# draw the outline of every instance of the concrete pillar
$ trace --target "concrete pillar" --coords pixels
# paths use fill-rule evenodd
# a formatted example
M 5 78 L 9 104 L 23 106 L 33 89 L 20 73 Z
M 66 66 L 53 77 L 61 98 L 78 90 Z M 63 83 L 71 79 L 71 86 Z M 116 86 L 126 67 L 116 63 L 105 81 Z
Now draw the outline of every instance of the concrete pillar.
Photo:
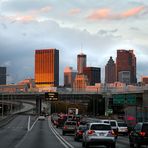
M 36 112 L 37 114 L 41 114 L 42 102 L 40 97 L 38 95 L 36 98 Z
M 143 111 L 143 121 L 148 121 L 148 90 L 144 90 L 143 97 L 142 109 Z

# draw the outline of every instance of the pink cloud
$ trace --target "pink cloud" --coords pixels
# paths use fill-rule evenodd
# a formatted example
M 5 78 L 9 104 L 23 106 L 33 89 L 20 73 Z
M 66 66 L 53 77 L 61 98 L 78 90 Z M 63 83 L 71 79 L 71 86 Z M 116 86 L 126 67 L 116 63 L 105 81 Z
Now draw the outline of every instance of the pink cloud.
M 144 10 L 144 6 L 139 6 L 141 7 L 137 7 L 124 12 L 120 15 L 123 17 L 130 17 L 136 15 L 142 11 Z
M 136 7 L 129 10 L 125 11 L 121 13 L 114 13 L 112 10 L 107 8 L 101 9 L 96 10 L 91 13 L 91 14 L 86 18 L 90 20 L 94 20 L 109 19 L 115 20 L 118 19 L 123 19 L 131 17 L 136 15 L 140 13 L 144 10 L 145 7 L 143 6 L 139 6 L 141 7 Z
M 95 20 L 104 19 L 108 18 L 111 10 L 106 8 L 102 9 L 96 10 L 90 14 L 87 18 L 91 20 Z
M 81 10 L 78 8 L 74 8 L 70 10 L 70 15 L 75 15 L 79 13 L 80 13 Z
M 16 21 L 27 22 L 28 22 L 32 21 L 36 19 L 35 17 L 30 15 L 20 16 L 19 15 L 17 16 L 12 17 L 10 18 Z

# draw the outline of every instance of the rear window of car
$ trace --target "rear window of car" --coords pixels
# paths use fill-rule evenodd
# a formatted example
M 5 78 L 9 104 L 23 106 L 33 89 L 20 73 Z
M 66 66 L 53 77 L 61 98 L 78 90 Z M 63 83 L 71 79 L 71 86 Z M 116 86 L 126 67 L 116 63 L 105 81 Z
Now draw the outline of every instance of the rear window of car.
M 110 125 L 100 124 L 93 124 L 95 125 L 91 125 L 91 130 L 111 130 L 111 126 Z
M 143 124 L 142 131 L 147 132 L 148 132 L 148 124 Z
M 109 124 L 109 121 L 105 121 L 103 122 Z
M 86 128 L 86 126 L 81 126 L 80 125 L 79 130 L 85 130 Z
M 118 123 L 118 126 L 121 127 L 127 127 L 127 124 L 125 123 Z
M 66 122 L 65 125 L 76 125 L 76 122 Z
M 111 121 L 110 124 L 112 126 L 116 126 L 116 123 L 113 121 Z

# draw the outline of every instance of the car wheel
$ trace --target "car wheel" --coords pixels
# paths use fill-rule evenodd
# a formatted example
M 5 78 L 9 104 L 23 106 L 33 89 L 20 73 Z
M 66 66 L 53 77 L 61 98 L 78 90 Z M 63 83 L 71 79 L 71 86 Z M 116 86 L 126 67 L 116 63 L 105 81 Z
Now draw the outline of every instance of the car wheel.
M 65 135 L 65 132 L 63 130 L 62 135 Z
M 136 148 L 141 148 L 141 145 L 140 144 L 136 144 Z
M 111 148 L 115 148 L 116 146 L 114 142 L 112 145 L 111 143 Z
M 82 147 L 85 147 L 85 142 L 83 140 L 82 145 Z
M 89 143 L 86 143 L 85 141 L 85 148 L 89 148 Z
M 78 141 L 78 138 L 76 137 L 74 137 L 74 141 Z
M 130 143 L 130 148 L 134 148 L 134 144 L 132 143 Z

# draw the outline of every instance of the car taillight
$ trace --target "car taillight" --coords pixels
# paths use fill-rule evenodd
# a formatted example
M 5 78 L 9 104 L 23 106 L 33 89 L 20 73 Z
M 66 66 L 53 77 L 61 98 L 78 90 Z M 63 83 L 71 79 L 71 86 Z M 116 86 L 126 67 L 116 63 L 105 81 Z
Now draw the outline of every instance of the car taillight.
M 142 136 L 145 136 L 146 133 L 144 132 L 140 132 L 138 133 Z
M 91 135 L 95 133 L 96 132 L 92 130 L 88 130 L 88 134 Z
M 83 134 L 83 131 L 80 130 L 79 132 L 78 130 L 78 134 L 81 135 Z
M 67 129 L 67 126 L 64 126 L 64 129 Z
M 109 131 L 110 136 L 111 135 L 114 135 L 115 137 L 115 132 L 113 130 Z

